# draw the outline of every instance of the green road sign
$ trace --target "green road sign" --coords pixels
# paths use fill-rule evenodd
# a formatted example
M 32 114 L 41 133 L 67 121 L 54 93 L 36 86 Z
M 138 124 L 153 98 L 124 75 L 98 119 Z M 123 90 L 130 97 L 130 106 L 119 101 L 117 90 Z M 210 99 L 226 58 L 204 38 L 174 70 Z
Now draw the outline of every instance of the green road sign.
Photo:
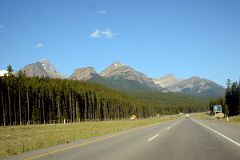
M 213 108 L 213 112 L 222 112 L 222 106 L 220 105 L 214 105 Z

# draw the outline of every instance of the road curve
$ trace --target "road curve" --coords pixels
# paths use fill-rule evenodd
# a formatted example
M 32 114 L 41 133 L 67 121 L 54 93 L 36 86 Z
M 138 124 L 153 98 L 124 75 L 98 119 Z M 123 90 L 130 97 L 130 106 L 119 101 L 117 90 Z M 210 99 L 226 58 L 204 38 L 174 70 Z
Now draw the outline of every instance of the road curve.
M 131 130 L 84 140 L 67 144 L 60 145 L 22 154 L 7 159 L 11 160 L 21 159 L 28 160 L 97 160 L 160 160 L 170 159 L 173 160 L 211 160 L 215 159 L 220 160 L 235 160 L 240 159 L 240 139 L 240 125 L 235 125 L 210 121 L 205 120 L 181 118 L 177 120 L 162 123 L 146 127 L 143 127 Z

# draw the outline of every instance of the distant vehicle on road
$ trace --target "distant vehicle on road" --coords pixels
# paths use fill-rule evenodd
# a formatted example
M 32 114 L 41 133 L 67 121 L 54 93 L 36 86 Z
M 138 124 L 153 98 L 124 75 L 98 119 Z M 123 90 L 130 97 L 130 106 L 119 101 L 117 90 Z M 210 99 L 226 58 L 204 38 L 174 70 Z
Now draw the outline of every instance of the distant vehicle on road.
M 190 117 L 189 114 L 186 114 L 186 118 L 188 119 Z

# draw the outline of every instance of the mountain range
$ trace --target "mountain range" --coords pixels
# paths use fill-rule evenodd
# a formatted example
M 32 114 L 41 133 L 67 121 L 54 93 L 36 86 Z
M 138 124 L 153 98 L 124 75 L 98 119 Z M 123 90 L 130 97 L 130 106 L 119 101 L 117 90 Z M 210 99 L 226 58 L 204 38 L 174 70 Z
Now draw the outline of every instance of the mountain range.
M 198 77 L 197 76 L 189 77 L 191 78 L 181 80 L 177 78 L 170 74 L 166 76 L 158 79 L 155 79 L 155 84 L 157 84 L 164 88 L 165 88 L 165 92 L 185 93 L 186 94 L 197 95 L 214 97 L 223 96 L 225 93 L 225 88 L 212 81 L 207 79 Z
M 155 79 L 149 78 L 143 73 L 138 71 L 131 67 L 124 65 L 119 62 L 115 62 L 109 66 L 101 72 L 99 73 L 96 72 L 95 68 L 91 67 L 86 67 L 75 69 L 72 75 L 68 79 L 83 81 L 88 81 L 94 83 L 101 84 L 118 90 L 127 91 L 144 91 L 167 92 L 183 93 L 185 94 L 206 96 L 210 97 L 214 97 L 223 96 L 225 92 L 225 88 L 212 81 L 207 79 L 194 76 L 187 79 L 180 79 L 171 74 Z M 27 65 L 18 71 L 16 74 L 21 70 L 23 72 L 29 77 L 40 77 L 59 78 L 63 79 L 68 77 L 62 75 L 56 71 L 55 67 L 47 60 L 40 60 L 40 61 Z

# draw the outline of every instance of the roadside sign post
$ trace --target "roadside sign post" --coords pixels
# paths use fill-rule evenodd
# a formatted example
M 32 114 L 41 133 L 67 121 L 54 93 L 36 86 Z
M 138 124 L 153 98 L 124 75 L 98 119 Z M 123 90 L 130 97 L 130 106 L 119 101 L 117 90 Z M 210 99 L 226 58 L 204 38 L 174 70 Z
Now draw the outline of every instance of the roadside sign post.
M 220 105 L 215 105 L 214 104 L 213 109 L 214 114 L 219 113 L 223 112 L 222 111 L 222 106 Z

